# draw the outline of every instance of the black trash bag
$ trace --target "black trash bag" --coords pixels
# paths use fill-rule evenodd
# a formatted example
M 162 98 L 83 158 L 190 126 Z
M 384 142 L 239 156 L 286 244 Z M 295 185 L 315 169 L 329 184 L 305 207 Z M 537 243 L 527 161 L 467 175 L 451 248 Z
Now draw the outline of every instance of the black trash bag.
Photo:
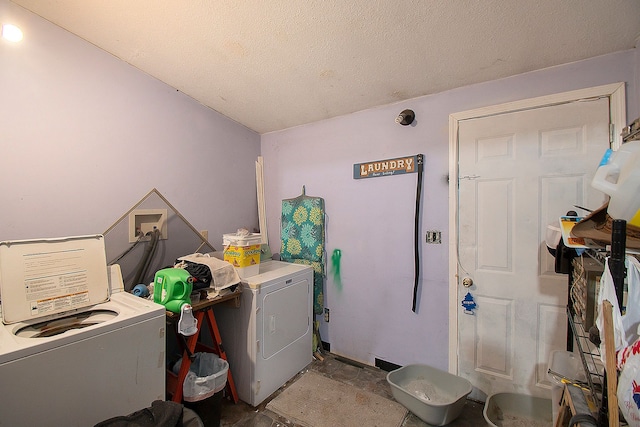
M 140 410 L 126 416 L 117 416 L 99 423 L 94 427 L 175 427 L 182 426 L 183 409 L 183 405 L 175 402 L 157 400 L 153 402 L 151 407 Z

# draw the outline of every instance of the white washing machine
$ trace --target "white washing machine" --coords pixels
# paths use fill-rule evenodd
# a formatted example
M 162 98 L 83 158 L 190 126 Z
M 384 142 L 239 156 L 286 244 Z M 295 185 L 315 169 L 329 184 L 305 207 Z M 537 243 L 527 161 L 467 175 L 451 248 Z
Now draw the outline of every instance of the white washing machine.
M 2 313 L 0 334 L 0 426 L 90 426 L 116 416 L 125 415 L 150 406 L 153 400 L 165 400 L 165 310 L 162 306 L 123 291 L 121 274 L 117 265 L 107 269 L 103 237 L 97 235 L 40 240 L 0 242 L 0 293 Z
M 313 324 L 312 309 L 313 287 L 313 272 L 312 267 L 278 261 L 268 261 L 259 265 L 259 274 L 243 279 L 243 292 L 239 308 L 220 305 L 214 306 L 214 311 L 239 398 L 253 406 L 257 406 L 309 364 L 312 360 L 312 346 Z

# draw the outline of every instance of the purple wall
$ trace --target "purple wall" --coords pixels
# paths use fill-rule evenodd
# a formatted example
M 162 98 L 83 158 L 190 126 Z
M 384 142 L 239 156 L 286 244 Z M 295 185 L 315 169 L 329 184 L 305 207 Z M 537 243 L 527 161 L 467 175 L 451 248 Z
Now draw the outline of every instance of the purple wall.
M 449 316 L 448 265 L 448 171 L 449 165 L 448 118 L 451 113 L 528 98 L 617 82 L 627 82 L 627 117 L 634 120 L 640 113 L 638 75 L 640 66 L 638 48 L 579 62 L 449 91 L 286 130 L 262 135 L 262 153 L 265 165 L 265 184 L 270 245 L 275 253 L 279 251 L 280 200 L 300 195 L 303 184 L 307 195 L 325 198 L 327 215 L 327 250 L 329 261 L 334 248 L 342 251 L 341 276 L 342 286 L 338 285 L 330 273 L 327 278 L 325 301 L 331 312 L 330 323 L 321 322 L 322 340 L 331 343 L 331 351 L 368 363 L 378 358 L 399 364 L 424 363 L 444 369 L 448 368 L 448 320 Z M 413 283 L 413 226 L 416 186 L 416 174 L 354 180 L 352 170 L 355 163 L 419 154 L 426 155 L 421 224 L 421 280 L 417 314 L 411 311 Z M 414 125 L 403 127 L 393 121 L 404 108 L 414 109 L 417 118 Z M 426 230 L 442 230 L 442 245 L 424 243 Z
M 260 136 L 72 34 L 5 0 L 0 0 L 0 14 L 5 22 L 14 22 L 23 29 L 24 40 L 14 45 L 0 38 L 0 130 L 0 205 L 2 209 L 0 225 L 0 240 L 101 233 L 152 189 L 156 188 L 199 230 L 208 229 L 211 243 L 220 249 L 223 235 L 240 227 L 258 227 L 255 176 L 255 162 L 260 152 Z
M 446 369 L 448 353 L 448 117 L 450 113 L 537 96 L 622 81 L 627 82 L 627 108 L 629 120 L 640 116 L 640 55 L 636 49 L 368 110 L 263 136 L 254 133 L 71 34 L 5 0 L 0 0 L 3 22 L 14 21 L 24 28 L 25 38 L 19 45 L 0 43 L 0 122 L 2 155 L 0 159 L 0 240 L 101 233 L 155 186 L 197 229 L 208 229 L 212 244 L 220 246 L 221 235 L 241 227 L 257 227 L 254 162 L 261 151 L 264 157 L 266 198 L 270 241 L 274 253 L 279 251 L 280 200 L 300 195 L 303 184 L 308 195 L 324 197 L 327 205 L 327 249 L 330 260 L 333 249 L 342 249 L 341 288 L 330 275 L 326 285 L 326 306 L 331 309 L 331 322 L 321 326 L 322 337 L 336 352 L 371 364 L 376 357 L 400 364 L 420 362 Z M 427 230 L 441 230 L 442 245 L 422 245 L 422 277 L 417 314 L 410 311 L 413 282 L 413 226 L 416 174 L 359 180 L 352 179 L 353 164 L 420 153 L 426 154 L 420 241 Z M 401 127 L 394 122 L 399 111 L 411 107 L 418 116 L 414 126 Z

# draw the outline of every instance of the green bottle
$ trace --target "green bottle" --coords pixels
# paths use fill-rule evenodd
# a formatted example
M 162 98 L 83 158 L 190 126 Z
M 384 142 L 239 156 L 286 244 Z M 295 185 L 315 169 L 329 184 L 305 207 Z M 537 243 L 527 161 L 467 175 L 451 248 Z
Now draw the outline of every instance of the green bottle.
M 179 268 L 166 268 L 156 272 L 154 282 L 154 302 L 164 305 L 167 310 L 176 313 L 180 313 L 183 305 L 191 303 L 190 297 L 192 290 L 192 286 L 191 275 L 185 269 Z

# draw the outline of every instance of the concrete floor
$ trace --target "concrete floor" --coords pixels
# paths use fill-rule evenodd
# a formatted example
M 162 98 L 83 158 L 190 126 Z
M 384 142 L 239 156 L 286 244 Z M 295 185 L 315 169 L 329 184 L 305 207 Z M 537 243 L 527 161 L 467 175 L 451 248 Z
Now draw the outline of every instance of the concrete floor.
M 386 380 L 386 372 L 377 368 L 368 366 L 358 366 L 331 354 L 325 354 L 324 361 L 314 360 L 305 370 L 311 370 L 334 379 L 393 400 L 390 387 Z M 243 402 L 235 404 L 223 398 L 220 427 L 227 427 L 232 426 L 245 427 L 302 427 L 264 408 L 268 402 L 275 397 L 296 380 L 299 374 L 257 407 L 253 407 Z M 474 427 L 488 425 L 484 419 L 482 412 L 483 404 L 468 399 L 461 415 L 447 426 L 456 427 Z M 409 412 L 402 423 L 402 427 L 423 427 L 430 426 Z M 335 427 L 352 427 L 344 425 Z M 368 427 L 359 425 L 354 427 Z

